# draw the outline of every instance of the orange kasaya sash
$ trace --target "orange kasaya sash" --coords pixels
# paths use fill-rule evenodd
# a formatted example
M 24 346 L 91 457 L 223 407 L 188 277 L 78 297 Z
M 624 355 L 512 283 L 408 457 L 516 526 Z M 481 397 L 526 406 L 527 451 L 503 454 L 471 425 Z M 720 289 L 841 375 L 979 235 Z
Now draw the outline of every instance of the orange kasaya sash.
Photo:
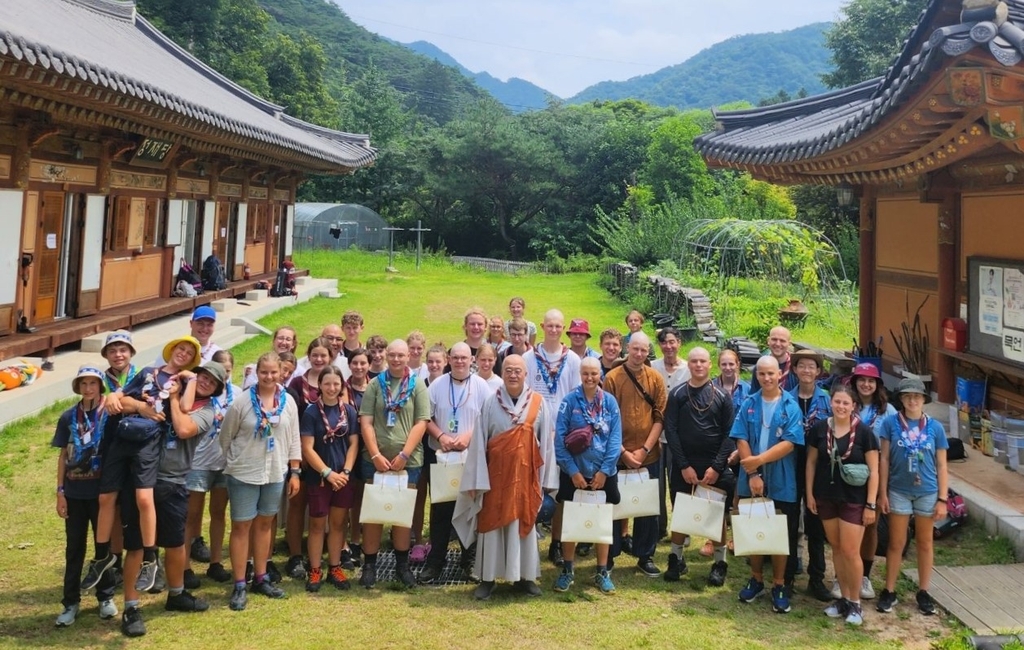
M 543 463 L 538 446 L 534 426 L 543 398 L 534 392 L 525 420 L 511 429 L 495 437 L 488 442 L 486 454 L 491 489 L 484 494 L 482 506 L 478 519 L 478 532 L 482 534 L 500 529 L 518 520 L 520 537 L 525 538 L 534 528 L 542 500 L 538 467 Z

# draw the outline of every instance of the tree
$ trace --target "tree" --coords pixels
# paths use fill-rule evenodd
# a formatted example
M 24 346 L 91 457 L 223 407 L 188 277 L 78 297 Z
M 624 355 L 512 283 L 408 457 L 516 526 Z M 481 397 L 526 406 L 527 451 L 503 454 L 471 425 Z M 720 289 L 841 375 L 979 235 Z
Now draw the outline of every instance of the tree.
M 832 89 L 850 86 L 883 74 L 899 53 L 910 29 L 916 24 L 928 0 L 851 0 L 841 11 L 843 16 L 826 34 L 826 47 L 832 51 L 831 62 L 834 66 L 833 72 L 822 75 L 823 82 Z
M 700 125 L 688 115 L 678 115 L 666 119 L 654 130 L 647 151 L 647 161 L 642 174 L 642 180 L 653 188 L 659 202 L 665 202 L 672 196 L 689 199 L 710 195 L 714 190 L 714 184 L 703 158 L 694 150 L 693 141 L 702 131 Z

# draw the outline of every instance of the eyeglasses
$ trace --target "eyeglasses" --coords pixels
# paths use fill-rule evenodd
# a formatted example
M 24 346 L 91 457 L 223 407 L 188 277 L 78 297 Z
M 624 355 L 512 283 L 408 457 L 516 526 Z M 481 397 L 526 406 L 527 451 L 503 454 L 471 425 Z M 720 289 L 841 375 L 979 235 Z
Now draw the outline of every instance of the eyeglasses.
M 524 370 L 517 368 L 506 368 L 502 370 L 504 375 L 515 376 L 519 376 L 524 374 L 525 372 Z

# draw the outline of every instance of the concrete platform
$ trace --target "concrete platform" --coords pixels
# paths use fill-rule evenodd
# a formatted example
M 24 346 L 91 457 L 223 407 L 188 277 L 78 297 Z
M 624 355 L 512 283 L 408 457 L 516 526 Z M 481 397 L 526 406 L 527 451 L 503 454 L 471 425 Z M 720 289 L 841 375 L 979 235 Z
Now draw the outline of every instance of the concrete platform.
M 78 350 L 59 352 L 54 359 L 55 370 L 46 372 L 31 385 L 8 391 L 0 391 L 0 429 L 12 422 L 40 412 L 55 401 L 73 397 L 71 381 L 79 366 L 88 363 L 104 363 L 98 352 L 107 333 L 103 332 L 84 341 Z M 296 283 L 297 296 L 270 298 L 263 295 L 253 302 L 225 299 L 217 301 L 218 318 L 213 340 L 222 347 L 229 348 L 260 333 L 262 329 L 255 321 L 269 314 L 319 296 L 323 292 L 337 291 L 337 279 L 302 278 Z M 151 363 L 162 353 L 162 347 L 168 340 L 189 332 L 189 315 L 185 314 L 156 321 L 134 328 L 133 339 L 137 351 L 136 366 Z M 14 358 L 0 363 L 3 366 L 18 361 Z M 32 363 L 41 364 L 41 359 L 28 357 Z

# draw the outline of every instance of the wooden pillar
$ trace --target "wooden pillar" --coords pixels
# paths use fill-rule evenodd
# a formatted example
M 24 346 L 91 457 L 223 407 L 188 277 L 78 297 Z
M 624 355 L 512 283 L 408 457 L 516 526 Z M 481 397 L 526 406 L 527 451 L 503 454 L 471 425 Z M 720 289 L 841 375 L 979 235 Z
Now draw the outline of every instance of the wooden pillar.
M 859 278 L 860 291 L 859 328 L 859 341 L 863 345 L 876 338 L 874 334 L 875 318 L 875 237 L 876 215 L 876 193 L 873 187 L 865 186 L 860 199 L 860 255 Z
M 943 318 L 959 316 L 960 298 L 958 294 L 958 259 L 956 245 L 960 220 L 960 194 L 950 186 L 950 191 L 943 194 L 938 213 L 938 306 L 939 328 Z M 933 367 L 933 388 L 940 402 L 952 403 L 955 396 L 955 375 L 953 358 L 932 352 L 930 356 Z M 941 330 L 931 336 L 931 346 L 942 346 L 942 335 Z

